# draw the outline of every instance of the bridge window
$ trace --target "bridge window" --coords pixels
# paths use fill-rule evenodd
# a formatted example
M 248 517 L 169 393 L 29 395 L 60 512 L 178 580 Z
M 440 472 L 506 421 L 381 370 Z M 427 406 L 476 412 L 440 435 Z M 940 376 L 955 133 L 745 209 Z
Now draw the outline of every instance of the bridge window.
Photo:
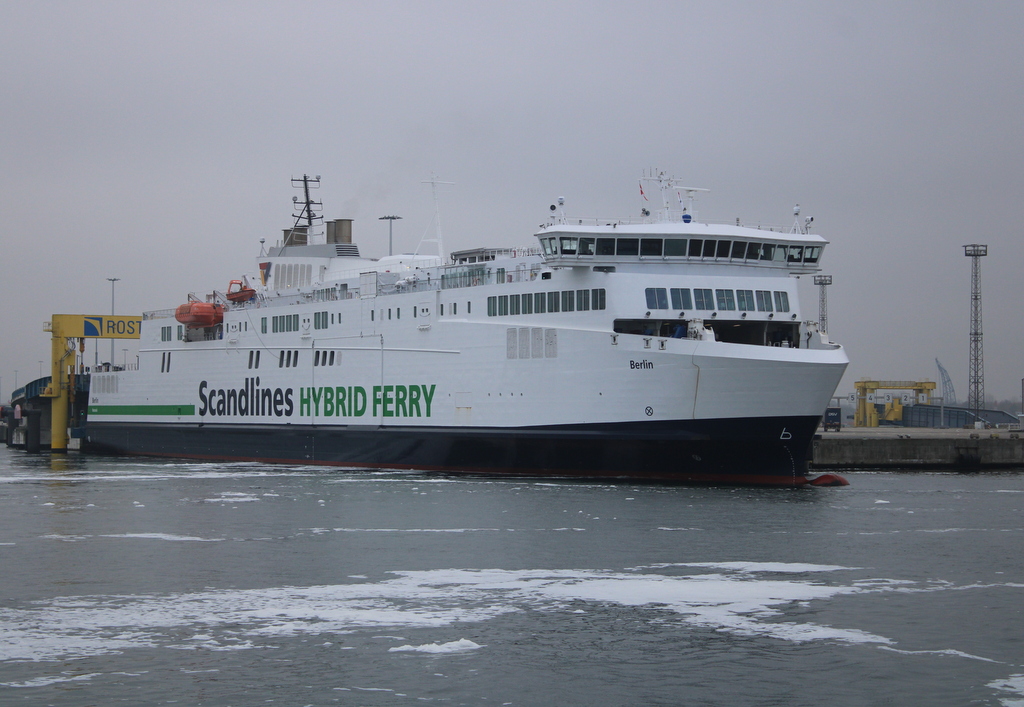
M 639 254 L 639 238 L 619 238 L 617 241 L 617 246 L 616 255 L 635 256 Z
M 596 254 L 599 256 L 611 256 L 615 255 L 615 238 L 598 238 L 596 242 Z
M 819 246 L 806 246 L 804 249 L 804 262 L 809 263 L 816 263 L 820 257 L 821 247 Z
M 640 240 L 640 256 L 662 256 L 663 242 L 661 238 L 645 238 Z
M 803 258 L 803 246 L 789 246 L 788 251 L 788 262 L 793 263 L 798 263 L 802 262 Z
M 715 257 L 717 241 L 708 239 L 710 240 L 704 240 L 703 257 Z
M 686 239 L 665 239 L 664 244 L 664 256 L 685 256 L 686 254 L 687 243 Z
M 732 246 L 731 255 L 732 259 L 744 259 L 745 254 L 748 243 L 741 241 L 733 241 Z
M 595 253 L 594 249 L 595 243 L 595 238 L 580 238 L 579 241 L 578 255 L 593 256 Z
M 723 240 L 719 240 L 717 247 L 716 257 L 721 258 L 728 258 L 730 254 L 731 241 Z
M 774 258 L 775 248 L 775 244 L 766 243 L 762 245 L 760 256 L 761 260 L 771 260 Z
M 561 237 L 561 251 L 562 255 L 575 255 L 577 251 L 578 237 Z
M 758 260 L 760 256 L 761 244 L 752 242 L 748 244 L 746 254 L 746 260 Z
M 699 239 L 690 239 L 689 244 L 688 255 L 691 257 L 700 257 L 702 252 L 703 246 L 703 240 Z

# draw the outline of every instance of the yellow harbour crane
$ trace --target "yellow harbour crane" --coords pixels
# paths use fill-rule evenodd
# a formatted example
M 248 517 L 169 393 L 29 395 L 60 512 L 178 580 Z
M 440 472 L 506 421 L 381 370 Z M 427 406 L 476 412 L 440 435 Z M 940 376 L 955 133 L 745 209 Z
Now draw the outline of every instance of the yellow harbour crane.
M 890 394 L 877 394 L 878 390 L 912 391 L 914 401 L 926 404 L 930 402 L 937 385 L 932 381 L 900 381 L 862 380 L 854 383 L 856 391 L 856 405 L 854 427 L 879 427 L 879 420 L 892 421 L 899 421 L 903 419 L 904 397 Z M 877 404 L 884 404 L 883 413 L 879 414 Z

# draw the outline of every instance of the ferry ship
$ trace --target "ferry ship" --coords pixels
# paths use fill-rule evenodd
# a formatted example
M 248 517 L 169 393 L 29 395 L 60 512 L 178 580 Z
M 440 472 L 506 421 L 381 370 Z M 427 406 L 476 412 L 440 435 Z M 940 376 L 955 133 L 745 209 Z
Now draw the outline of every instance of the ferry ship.
M 91 448 L 118 453 L 219 460 L 331 465 L 356 469 L 410 469 L 479 474 L 594 477 L 791 486 L 808 484 L 807 457 L 811 439 L 848 363 L 845 352 L 800 307 L 796 278 L 819 271 L 826 240 L 809 232 L 810 219 L 772 230 L 697 221 L 692 206 L 698 192 L 661 173 L 645 178 L 662 196 L 663 207 L 633 220 L 586 220 L 566 217 L 563 199 L 551 206 L 530 248 L 483 247 L 451 253 L 448 258 L 415 253 L 365 259 L 352 238 L 352 220 L 324 221 L 309 193 L 320 177 L 297 180 L 305 199 L 296 199 L 295 223 L 275 246 L 262 250 L 252 275 L 171 309 L 143 314 L 138 369 L 92 374 L 86 441 Z

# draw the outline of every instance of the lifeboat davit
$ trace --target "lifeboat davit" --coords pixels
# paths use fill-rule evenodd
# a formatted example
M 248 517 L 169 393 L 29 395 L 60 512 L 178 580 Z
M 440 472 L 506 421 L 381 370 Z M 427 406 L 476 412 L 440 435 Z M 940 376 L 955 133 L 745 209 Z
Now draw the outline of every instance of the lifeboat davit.
M 202 302 L 191 302 L 178 306 L 175 313 L 175 320 L 191 328 L 198 328 L 214 326 L 221 323 L 223 319 L 223 307 L 217 304 Z
M 236 303 L 242 303 L 251 300 L 256 294 L 254 288 L 248 286 L 240 280 L 231 280 L 227 289 L 226 296 L 229 301 Z

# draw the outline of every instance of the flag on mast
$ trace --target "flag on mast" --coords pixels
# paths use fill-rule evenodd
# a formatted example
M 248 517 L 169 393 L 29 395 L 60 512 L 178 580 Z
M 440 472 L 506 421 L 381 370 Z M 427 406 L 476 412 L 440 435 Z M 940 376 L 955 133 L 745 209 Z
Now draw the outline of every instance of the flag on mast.
M 642 187 L 642 182 L 639 182 L 640 193 L 644 200 L 649 200 L 646 196 Z

